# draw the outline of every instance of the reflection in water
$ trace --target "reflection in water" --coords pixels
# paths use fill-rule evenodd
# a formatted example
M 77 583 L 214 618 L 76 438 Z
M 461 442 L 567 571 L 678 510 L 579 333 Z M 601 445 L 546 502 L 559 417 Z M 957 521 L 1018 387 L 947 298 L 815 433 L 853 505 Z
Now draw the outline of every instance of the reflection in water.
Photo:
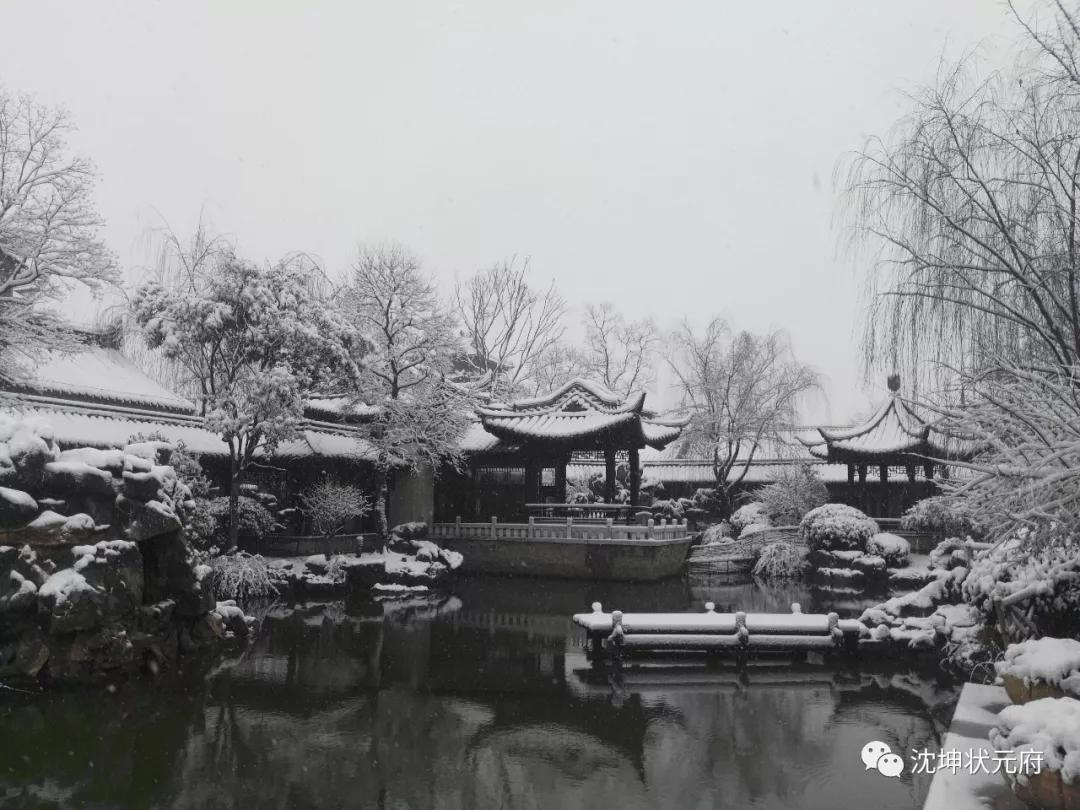
M 279 606 L 267 610 L 257 640 L 243 655 L 209 675 L 122 686 L 115 694 L 94 691 L 54 695 L 35 702 L 5 694 L 0 705 L 0 797 L 15 807 L 560 807 L 905 808 L 920 805 L 929 784 L 920 776 L 891 779 L 864 770 L 857 754 L 866 741 L 882 738 L 897 752 L 936 746 L 948 722 L 955 690 L 934 676 L 879 662 L 857 671 L 810 665 L 755 666 L 746 671 L 674 662 L 628 666 L 615 673 L 591 670 L 569 616 L 595 600 L 630 610 L 699 610 L 703 601 L 716 601 L 718 610 L 786 610 L 796 600 L 808 611 L 847 608 L 798 586 L 763 588 L 752 584 L 683 580 L 644 585 L 469 579 L 456 583 L 453 597 Z

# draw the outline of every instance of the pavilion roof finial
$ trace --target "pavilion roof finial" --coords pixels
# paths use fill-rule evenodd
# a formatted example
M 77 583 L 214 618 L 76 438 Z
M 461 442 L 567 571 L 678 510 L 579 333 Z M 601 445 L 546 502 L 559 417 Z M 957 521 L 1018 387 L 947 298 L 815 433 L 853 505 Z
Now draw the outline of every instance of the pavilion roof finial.
M 900 375 L 896 373 L 888 375 L 887 381 L 887 385 L 890 392 L 897 393 L 900 388 Z

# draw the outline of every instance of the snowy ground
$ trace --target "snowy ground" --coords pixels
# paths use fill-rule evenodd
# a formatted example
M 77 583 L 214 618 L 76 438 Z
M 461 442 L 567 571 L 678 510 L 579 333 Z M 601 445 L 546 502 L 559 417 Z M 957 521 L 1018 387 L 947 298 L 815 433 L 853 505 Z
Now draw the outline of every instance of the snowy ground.
M 937 770 L 922 810 L 1026 810 L 1026 805 L 1017 799 L 1000 774 L 987 773 L 984 769 L 972 769 L 958 768 L 955 773 L 950 770 Z M 998 712 L 1011 703 L 1003 688 L 968 683 L 964 687 L 941 751 L 960 751 L 966 757 L 968 752 L 983 751 L 991 761 L 995 754 L 989 741 L 989 732 L 996 725 Z

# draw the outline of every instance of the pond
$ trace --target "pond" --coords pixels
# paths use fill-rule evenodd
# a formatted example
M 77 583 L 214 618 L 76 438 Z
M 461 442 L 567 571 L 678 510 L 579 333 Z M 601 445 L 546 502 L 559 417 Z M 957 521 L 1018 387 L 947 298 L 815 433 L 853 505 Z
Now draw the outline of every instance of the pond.
M 786 610 L 797 600 L 807 612 L 836 608 L 843 616 L 855 615 L 868 600 L 813 592 L 799 585 L 776 587 L 687 579 L 640 585 L 473 578 L 457 581 L 450 596 L 379 603 L 369 600 L 268 606 L 254 644 L 212 671 L 35 698 L 0 692 L 0 804 L 5 807 L 412 808 L 910 808 L 922 806 L 930 777 L 909 772 L 894 780 L 864 768 L 858 755 L 865 742 L 883 740 L 910 763 L 912 749 L 937 749 L 952 713 L 957 688 L 931 671 L 920 670 L 911 662 L 867 662 L 860 668 L 804 664 L 737 671 L 685 661 L 628 666 L 617 677 L 591 670 L 583 655 L 584 636 L 568 619 L 595 600 L 626 610 L 700 610 L 704 600 L 716 601 L 717 610 Z

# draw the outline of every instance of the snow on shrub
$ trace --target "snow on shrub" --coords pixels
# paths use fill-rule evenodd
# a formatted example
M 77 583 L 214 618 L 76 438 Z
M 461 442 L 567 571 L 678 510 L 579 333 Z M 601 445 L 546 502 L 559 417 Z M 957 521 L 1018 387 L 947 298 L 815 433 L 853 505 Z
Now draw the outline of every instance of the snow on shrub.
M 766 523 L 755 523 L 757 522 L 746 525 L 740 533 L 740 537 L 747 537 L 752 534 L 764 531 L 772 527 Z
M 807 565 L 802 552 L 794 545 L 785 541 L 778 541 L 764 547 L 753 569 L 752 574 L 757 577 L 768 579 L 797 578 L 805 572 Z
M 315 484 L 304 493 L 301 500 L 316 533 L 328 536 L 337 535 L 351 519 L 360 519 L 372 509 L 370 499 L 357 487 L 330 480 L 324 480 Z
M 889 533 L 877 533 L 866 542 L 866 550 L 868 554 L 882 557 L 889 567 L 899 568 L 907 564 L 910 553 L 910 545 L 907 540 L 897 535 Z
M 772 526 L 796 526 L 806 513 L 828 502 L 828 491 L 813 467 L 808 464 L 786 465 L 781 471 L 774 482 L 764 487 L 757 493 Z
M 1065 698 L 1043 698 L 1020 705 L 1007 706 L 998 715 L 996 727 L 990 732 L 989 739 L 996 751 L 1012 751 L 1025 750 L 1041 753 L 1041 771 L 1060 772 L 1063 782 L 1076 786 L 1080 781 L 1080 700 Z M 1019 781 L 1023 786 L 1029 783 L 1025 774 L 1009 774 L 1005 777 L 1013 783 Z
M 1045 637 L 1009 645 L 1004 654 L 1004 660 L 997 662 L 995 666 L 998 676 L 1012 675 L 1027 684 L 1040 681 L 1080 694 L 1080 641 Z
M 801 533 L 811 550 L 856 550 L 865 551 L 867 542 L 880 531 L 878 525 L 858 509 L 842 504 L 827 504 L 810 511 L 805 515 L 800 524 Z
M 747 527 L 753 524 L 768 526 L 769 522 L 765 505 L 759 502 L 752 502 L 744 505 L 734 511 L 730 518 L 730 523 L 732 527 L 737 533 L 741 533 Z
M 1007 600 L 1029 610 L 1029 619 L 1044 635 L 1068 636 L 1076 633 L 1076 617 L 1080 612 L 1080 546 L 1075 539 L 1040 540 L 1036 533 L 1021 529 L 1017 536 L 1003 541 L 975 558 L 962 586 L 963 599 L 990 619 L 995 618 L 1002 600 Z
M 254 599 L 268 597 L 277 593 L 277 589 L 270 577 L 268 566 L 262 555 L 253 555 L 246 552 L 240 552 L 233 555 L 223 555 L 215 557 L 210 561 L 214 593 L 217 600 L 227 600 L 234 599 L 242 603 Z
M 947 537 L 965 538 L 969 536 L 976 539 L 981 538 L 985 533 L 985 528 L 962 499 L 945 496 L 934 496 L 919 501 L 903 513 L 900 526 L 902 531 L 939 533 Z

